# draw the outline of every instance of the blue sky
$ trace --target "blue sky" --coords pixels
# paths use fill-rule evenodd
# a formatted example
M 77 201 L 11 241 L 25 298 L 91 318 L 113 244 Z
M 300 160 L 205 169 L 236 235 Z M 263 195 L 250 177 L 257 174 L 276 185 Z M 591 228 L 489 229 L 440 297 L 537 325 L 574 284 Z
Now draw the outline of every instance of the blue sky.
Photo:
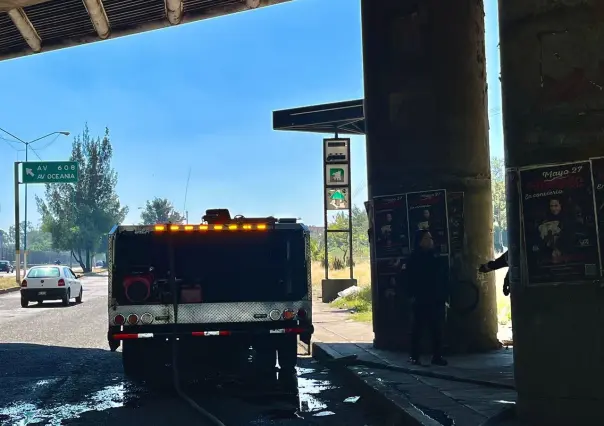
M 299 0 L 283 5 L 0 63 L 0 79 L 5 82 L 0 110 L 0 126 L 28 141 L 50 132 L 64 130 L 79 134 L 87 121 L 93 134 L 102 135 L 105 125 L 110 128 L 114 150 L 114 166 L 120 175 L 117 190 L 123 204 L 131 207 L 126 222 L 137 223 L 145 201 L 156 196 L 170 198 L 178 210 L 185 210 L 185 189 L 189 167 L 191 175 L 186 206 L 192 223 L 199 220 L 205 208 L 226 207 L 238 215 L 285 215 L 303 218 L 308 225 L 322 223 L 322 135 L 272 131 L 271 110 L 363 97 L 359 0 Z M 486 0 L 488 76 L 492 155 L 503 156 L 500 105 L 497 0 Z M 0 140 L 0 229 L 6 229 L 14 221 L 13 162 L 24 159 L 24 154 Z M 357 137 L 352 140 L 353 201 L 359 205 L 367 198 L 364 137 Z M 69 157 L 72 137 L 58 137 L 37 144 L 42 160 L 61 160 Z M 30 187 L 28 219 L 35 223 L 40 219 L 34 204 L 34 194 L 43 194 L 43 187 Z

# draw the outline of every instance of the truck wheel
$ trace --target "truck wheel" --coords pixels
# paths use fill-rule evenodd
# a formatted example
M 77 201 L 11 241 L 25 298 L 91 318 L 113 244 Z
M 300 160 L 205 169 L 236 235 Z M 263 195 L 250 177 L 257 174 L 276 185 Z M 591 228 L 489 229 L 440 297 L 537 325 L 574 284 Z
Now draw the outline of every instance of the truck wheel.
M 23 308 L 27 308 L 29 303 L 30 302 L 26 299 L 22 297 L 21 300 L 21 307 Z
M 122 341 L 122 362 L 125 376 L 135 380 L 139 380 L 143 378 L 144 370 L 144 365 L 143 352 L 141 342 L 137 341 Z
M 282 372 L 286 373 L 290 373 L 294 371 L 297 364 L 297 335 L 292 335 L 290 336 L 279 336 L 283 338 L 281 338 L 278 343 L 277 350 L 278 348 L 278 359 L 280 368 Z

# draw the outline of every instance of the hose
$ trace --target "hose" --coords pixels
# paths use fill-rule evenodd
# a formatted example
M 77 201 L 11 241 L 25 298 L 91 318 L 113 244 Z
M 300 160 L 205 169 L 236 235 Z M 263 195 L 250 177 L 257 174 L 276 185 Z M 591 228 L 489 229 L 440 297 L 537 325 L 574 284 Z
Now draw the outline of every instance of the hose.
M 209 421 L 216 426 L 226 426 L 223 422 L 199 405 L 184 392 L 180 386 L 180 380 L 177 363 L 178 353 L 177 330 L 178 332 L 178 303 L 176 281 L 174 271 L 174 258 L 173 245 L 170 243 L 170 272 L 171 270 L 170 279 L 172 293 L 174 317 L 172 335 L 172 367 L 173 385 L 175 390 L 179 397 L 185 401 L 192 409 L 196 411 Z

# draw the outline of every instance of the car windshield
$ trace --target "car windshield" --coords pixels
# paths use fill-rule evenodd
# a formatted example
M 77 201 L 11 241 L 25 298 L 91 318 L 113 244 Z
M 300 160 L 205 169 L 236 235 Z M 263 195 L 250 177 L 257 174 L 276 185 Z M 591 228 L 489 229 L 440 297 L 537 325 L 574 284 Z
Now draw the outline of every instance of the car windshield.
M 32 278 L 48 278 L 59 277 L 60 273 L 59 268 L 51 267 L 34 267 L 28 272 L 27 277 Z

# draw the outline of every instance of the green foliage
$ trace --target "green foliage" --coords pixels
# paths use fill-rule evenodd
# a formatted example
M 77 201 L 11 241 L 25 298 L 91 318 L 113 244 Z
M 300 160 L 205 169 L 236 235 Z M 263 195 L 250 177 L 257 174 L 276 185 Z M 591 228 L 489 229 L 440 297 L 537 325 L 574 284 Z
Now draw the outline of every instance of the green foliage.
M 168 199 L 155 197 L 152 201 L 147 201 L 144 209 L 141 214 L 141 220 L 143 225 L 150 225 L 158 223 L 165 223 L 169 222 L 174 223 L 182 223 L 185 219 L 185 217 L 175 210 L 174 206 Z
M 95 252 L 101 248 L 103 236 L 108 233 L 112 226 L 123 221 L 128 211 L 127 207 L 122 207 L 115 191 L 117 180 L 117 174 L 111 166 L 111 161 L 113 152 L 107 128 L 102 139 L 91 137 L 87 124 L 81 136 L 75 136 L 70 161 L 77 161 L 79 165 L 79 179 L 78 183 L 47 184 L 44 198 L 36 197 L 38 208 L 42 217 L 42 230 L 52 234 L 52 249 L 70 251 L 85 272 L 90 271 L 92 258 Z
M 495 247 L 500 249 L 502 245 L 507 245 L 507 240 L 506 236 L 507 232 L 506 203 L 505 176 L 505 166 L 502 158 L 494 157 L 491 160 L 492 195 L 493 207 L 493 215 L 495 239 Z
M 352 211 L 352 236 L 353 258 L 360 257 L 367 258 L 369 255 L 369 243 L 367 230 L 369 225 L 368 218 L 365 211 L 357 206 L 353 206 Z M 350 266 L 349 234 L 346 232 L 330 232 L 328 236 L 329 268 L 336 270 L 343 269 Z M 317 233 L 312 236 L 313 242 L 311 248 L 316 247 L 316 251 L 313 251 L 313 260 L 320 261 L 324 267 L 324 246 L 322 233 Z M 347 213 L 340 211 L 328 225 L 328 230 L 347 230 L 349 227 L 349 218 Z

